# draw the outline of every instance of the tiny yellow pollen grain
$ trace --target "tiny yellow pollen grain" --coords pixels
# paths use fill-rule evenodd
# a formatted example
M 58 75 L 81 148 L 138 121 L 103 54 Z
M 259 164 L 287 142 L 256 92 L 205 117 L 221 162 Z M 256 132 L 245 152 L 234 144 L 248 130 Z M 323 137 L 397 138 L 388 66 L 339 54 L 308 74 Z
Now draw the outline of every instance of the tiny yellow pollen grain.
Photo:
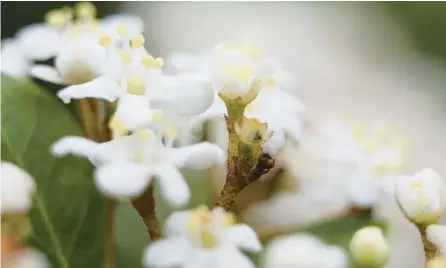
M 144 141 L 148 141 L 150 137 L 150 131 L 147 129 L 141 129 L 137 131 L 137 135 L 140 140 Z
M 105 47 L 109 45 L 110 44 L 112 39 L 111 38 L 109 35 L 105 35 L 105 34 L 101 36 L 99 40 L 100 45 Z
M 153 121 L 158 122 L 160 122 L 162 120 L 163 116 L 163 114 L 161 110 L 156 110 L 158 111 L 154 111 L 152 114 L 152 117 Z
M 139 34 L 141 35 L 138 35 L 132 38 L 131 43 L 132 48 L 138 48 L 142 47 L 145 43 L 145 39 L 144 39 L 143 35 Z
M 69 21 L 73 19 L 74 15 L 73 9 L 69 6 L 65 6 L 61 8 L 61 11 L 64 15 L 66 20 Z
M 170 126 L 166 128 L 165 133 L 169 138 L 174 138 L 178 136 L 178 129 L 172 126 Z
M 121 120 L 115 116 L 113 116 L 110 120 L 109 124 L 109 128 L 111 129 L 116 136 L 122 136 L 128 133 L 128 131 L 124 126 Z
M 79 2 L 81 3 L 77 3 L 75 7 L 76 15 L 80 18 L 92 18 L 96 17 L 97 10 L 95 6 L 90 2 Z
M 275 77 L 272 76 L 267 78 L 265 83 L 267 87 L 271 87 L 275 85 L 276 83 L 277 82 Z
M 129 50 L 128 50 L 123 49 L 119 51 L 119 53 L 121 60 L 124 64 L 129 64 L 131 60 L 131 54 Z
M 51 10 L 45 14 L 45 18 L 44 19 L 46 23 L 54 27 L 60 27 L 62 26 L 68 21 L 67 18 L 66 14 L 61 10 Z
M 234 225 L 236 222 L 236 217 L 234 213 L 230 212 L 226 212 L 223 219 L 223 224 L 226 228 L 227 227 Z
M 164 62 L 163 58 L 156 58 L 155 61 L 155 66 L 158 68 L 163 68 L 164 64 Z
M 145 93 L 145 87 L 143 79 L 139 76 L 137 75 L 134 75 L 126 77 L 126 89 L 128 93 L 135 95 L 144 95 Z
M 155 60 L 149 55 L 144 55 L 141 60 L 142 65 L 143 65 L 148 68 L 149 67 L 153 67 L 155 64 Z
M 127 35 L 128 31 L 128 27 L 127 24 L 123 23 L 119 23 L 117 27 L 117 31 L 118 35 L 122 37 L 123 36 Z

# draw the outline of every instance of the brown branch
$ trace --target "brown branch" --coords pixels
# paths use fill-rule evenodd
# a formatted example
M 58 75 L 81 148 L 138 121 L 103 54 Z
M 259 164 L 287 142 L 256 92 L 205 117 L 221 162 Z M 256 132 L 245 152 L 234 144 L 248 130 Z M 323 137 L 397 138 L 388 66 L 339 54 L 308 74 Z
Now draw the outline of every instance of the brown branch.
M 133 206 L 137 211 L 147 228 L 147 230 L 152 241 L 162 239 L 163 237 L 160 226 L 156 214 L 155 205 L 155 201 L 153 193 L 154 187 L 154 182 L 153 182 L 144 193 L 138 198 L 132 201 Z
M 427 238 L 426 227 L 417 226 L 420 233 L 423 245 L 423 247 L 425 255 L 425 260 L 426 266 L 428 262 L 433 260 L 436 256 L 437 248 L 435 244 L 433 243 Z

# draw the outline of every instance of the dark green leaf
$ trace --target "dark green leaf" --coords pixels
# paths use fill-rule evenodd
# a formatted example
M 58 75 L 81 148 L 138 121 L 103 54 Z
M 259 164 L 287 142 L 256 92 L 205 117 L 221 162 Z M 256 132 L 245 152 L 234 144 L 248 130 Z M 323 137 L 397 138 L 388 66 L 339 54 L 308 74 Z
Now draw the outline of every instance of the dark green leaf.
M 12 162 L 29 172 L 35 179 L 37 183 L 37 191 L 33 208 L 30 213 L 30 217 L 33 230 L 30 242 L 48 255 L 52 267 L 72 268 L 87 267 L 100 268 L 104 249 L 104 236 L 105 202 L 94 186 L 92 179 L 92 166 L 87 160 L 73 157 L 56 158 L 51 155 L 49 149 L 50 145 L 58 139 L 67 135 L 82 135 L 79 124 L 63 104 L 43 89 L 38 87 L 29 81 L 18 81 L 6 76 L 2 75 L 1 88 L 1 112 L 2 126 L 1 130 L 2 160 Z

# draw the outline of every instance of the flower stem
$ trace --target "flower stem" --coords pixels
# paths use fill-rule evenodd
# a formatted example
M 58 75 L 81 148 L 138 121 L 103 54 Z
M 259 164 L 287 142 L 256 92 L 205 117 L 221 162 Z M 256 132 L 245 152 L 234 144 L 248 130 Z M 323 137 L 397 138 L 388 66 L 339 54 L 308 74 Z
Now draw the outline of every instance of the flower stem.
M 115 243 L 115 213 L 117 205 L 117 201 L 112 199 L 107 199 L 106 204 L 106 222 L 105 253 L 103 265 L 104 268 L 112 268 L 116 266 L 115 259 L 116 252 Z
M 156 214 L 155 205 L 155 201 L 153 193 L 154 188 L 154 184 L 153 182 L 142 195 L 138 198 L 132 201 L 133 206 L 138 212 L 143 221 L 147 228 L 147 230 L 152 241 L 162 239 L 163 237 L 158 220 Z
M 433 243 L 428 239 L 425 226 L 417 226 L 420 233 L 423 245 L 425 256 L 425 260 L 426 266 L 428 262 L 432 260 L 436 257 L 436 253 L 437 249 L 436 245 Z

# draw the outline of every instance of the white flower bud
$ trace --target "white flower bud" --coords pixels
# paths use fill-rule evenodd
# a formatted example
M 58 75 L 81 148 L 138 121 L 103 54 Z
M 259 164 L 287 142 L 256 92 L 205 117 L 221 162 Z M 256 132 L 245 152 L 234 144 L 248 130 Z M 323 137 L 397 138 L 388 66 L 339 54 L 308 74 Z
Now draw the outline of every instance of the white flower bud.
M 352 256 L 357 264 L 361 266 L 370 267 L 380 267 L 384 265 L 388 260 L 389 252 L 388 245 L 386 240 L 381 229 L 375 226 L 368 226 L 370 227 L 365 227 L 357 231 L 350 242 L 350 249 Z
M 11 163 L 3 162 L 1 165 L 1 213 L 25 213 L 31 208 L 32 202 L 32 195 L 35 189 L 35 184 L 33 178 L 26 172 L 15 165 Z
M 395 190 L 395 197 L 403 213 L 404 213 L 408 220 L 418 225 L 427 225 L 436 223 L 446 207 L 446 187 L 440 176 L 436 172 L 431 169 L 424 169 L 411 177 L 404 176 L 397 182 Z

